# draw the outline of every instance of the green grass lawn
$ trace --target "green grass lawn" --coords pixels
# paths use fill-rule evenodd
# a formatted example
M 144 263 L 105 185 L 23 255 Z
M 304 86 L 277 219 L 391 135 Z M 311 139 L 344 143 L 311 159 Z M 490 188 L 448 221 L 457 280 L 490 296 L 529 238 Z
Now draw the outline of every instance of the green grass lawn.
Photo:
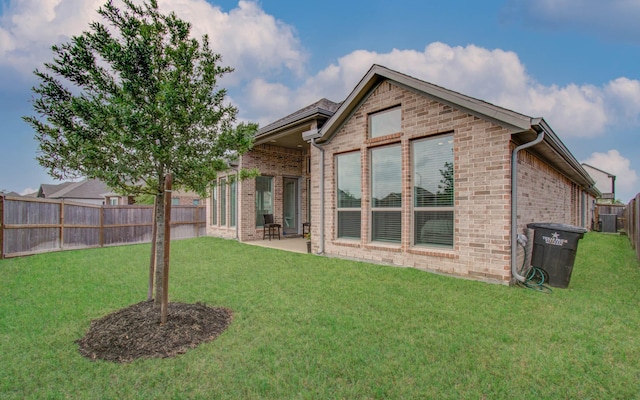
M 630 399 L 640 397 L 640 269 L 626 237 L 589 233 L 580 243 L 570 288 L 554 290 L 551 294 L 442 276 L 405 268 L 396 268 L 262 248 L 209 237 L 172 242 L 170 301 L 199 302 L 233 309 L 234 319 L 228 330 L 215 340 L 174 358 L 140 360 L 125 365 L 82 358 L 74 341 L 83 336 L 92 320 L 146 299 L 149 247 L 145 245 L 53 253 L 0 261 L 0 398 L 206 398 L 316 398 L 452 398 L 507 398 L 511 399 L 566 398 Z

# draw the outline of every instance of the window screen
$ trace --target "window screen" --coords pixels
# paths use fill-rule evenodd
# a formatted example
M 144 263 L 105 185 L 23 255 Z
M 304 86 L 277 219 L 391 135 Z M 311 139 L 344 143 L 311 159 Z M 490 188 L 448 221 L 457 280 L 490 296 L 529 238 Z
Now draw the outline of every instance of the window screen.
M 414 244 L 419 245 L 431 245 L 449 247 L 453 247 L 454 217 L 454 175 L 453 152 L 453 135 L 447 135 L 414 141 L 412 145 L 412 169 L 414 220 Z
M 393 109 L 383 111 L 369 115 L 369 129 L 370 137 L 373 138 L 390 134 L 401 132 L 401 108 L 398 107 Z
M 371 221 L 371 241 L 400 242 L 401 236 L 402 179 L 401 147 L 397 145 L 371 149 L 371 204 L 372 208 Z
M 360 152 L 344 154 L 336 156 L 337 182 L 337 238 L 361 238 L 361 163 Z
M 256 192 L 255 196 L 256 202 L 256 227 L 262 227 L 264 224 L 264 214 L 273 214 L 273 177 L 260 176 L 256 178 Z

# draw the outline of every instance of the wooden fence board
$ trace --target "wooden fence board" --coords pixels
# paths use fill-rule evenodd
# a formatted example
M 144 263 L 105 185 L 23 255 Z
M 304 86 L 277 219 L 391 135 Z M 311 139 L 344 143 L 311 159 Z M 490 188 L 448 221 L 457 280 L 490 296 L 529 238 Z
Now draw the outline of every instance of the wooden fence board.
M 0 257 L 5 258 L 54 251 L 150 242 L 152 234 L 153 206 L 140 205 L 124 206 L 103 206 L 38 199 L 10 197 L 1 196 L 0 201 Z M 206 212 L 204 206 L 177 206 L 172 206 L 172 238 L 178 239 L 196 237 L 206 234 Z

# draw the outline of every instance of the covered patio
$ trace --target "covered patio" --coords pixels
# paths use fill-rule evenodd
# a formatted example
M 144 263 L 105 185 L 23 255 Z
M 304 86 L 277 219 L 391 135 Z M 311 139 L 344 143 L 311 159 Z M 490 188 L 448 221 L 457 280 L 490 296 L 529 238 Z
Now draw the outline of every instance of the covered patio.
M 288 237 L 284 236 L 279 240 L 276 237 L 271 240 L 266 239 L 262 240 L 255 240 L 243 242 L 243 243 L 247 244 L 293 252 L 303 253 L 307 253 L 306 239 L 300 236 L 294 237 Z

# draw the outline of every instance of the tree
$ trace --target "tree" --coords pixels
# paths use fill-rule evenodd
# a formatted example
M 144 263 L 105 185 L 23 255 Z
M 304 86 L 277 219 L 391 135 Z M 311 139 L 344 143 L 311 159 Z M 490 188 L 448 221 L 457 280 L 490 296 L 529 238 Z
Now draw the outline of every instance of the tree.
M 220 171 L 227 169 L 229 159 L 250 150 L 257 125 L 249 123 L 233 126 L 238 109 L 224 102 L 226 90 L 218 87 L 218 80 L 233 69 L 220 65 L 221 56 L 211 50 L 206 34 L 200 41 L 190 37 L 190 24 L 181 20 L 173 13 L 166 15 L 160 13 L 156 0 L 145 1 L 140 7 L 131 0 L 123 0 L 124 6 L 122 10 L 109 1 L 97 11 L 106 23 L 92 22 L 89 30 L 63 44 L 53 46 L 53 61 L 44 64 L 44 71 L 34 70 L 40 84 L 34 88 L 33 107 L 37 115 L 23 117 L 35 130 L 39 146 L 38 160 L 54 178 L 63 179 L 79 177 L 98 178 L 114 189 L 129 195 L 151 194 L 156 197 L 155 218 L 158 233 L 155 239 L 155 302 L 158 307 L 162 297 L 164 260 L 165 182 L 170 175 L 175 188 L 186 188 L 205 196 L 209 185 Z M 242 177 L 250 174 L 242 171 Z
M 454 179 L 453 162 L 445 162 L 444 169 L 440 169 L 439 171 L 442 177 L 438 186 L 438 193 L 439 203 L 447 205 L 453 205 Z

